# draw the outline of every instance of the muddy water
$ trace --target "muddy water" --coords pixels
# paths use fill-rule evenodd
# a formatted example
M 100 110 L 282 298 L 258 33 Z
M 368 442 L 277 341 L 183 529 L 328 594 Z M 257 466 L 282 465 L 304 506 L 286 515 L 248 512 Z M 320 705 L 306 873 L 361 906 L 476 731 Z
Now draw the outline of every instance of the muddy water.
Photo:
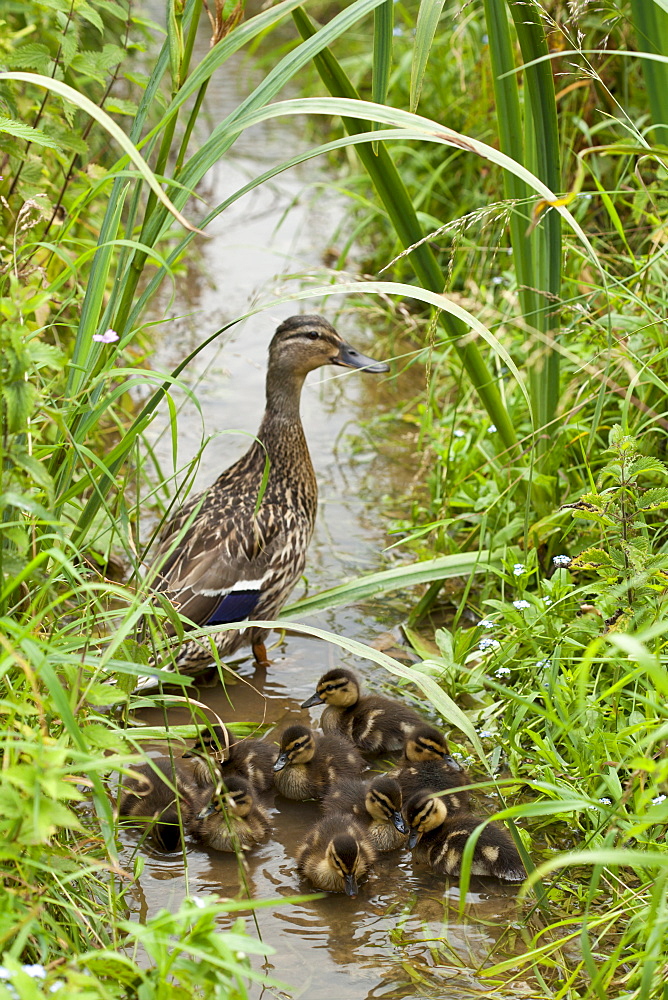
M 514 890 L 481 880 L 467 898 L 465 919 L 458 917 L 459 886 L 413 868 L 409 853 L 384 855 L 357 899 L 337 896 L 257 912 L 261 938 L 276 949 L 267 972 L 287 985 L 284 995 L 311 1000 L 477 996 L 483 987 L 473 970 L 505 955 L 507 930 L 517 916 Z M 321 165 L 311 165 L 280 178 L 272 187 L 255 193 L 224 214 L 199 246 L 191 267 L 178 280 L 175 300 L 158 305 L 170 319 L 159 331 L 155 367 L 167 370 L 218 326 L 278 291 L 300 287 L 280 275 L 321 268 L 320 258 L 342 210 L 331 194 L 317 196 L 317 185 L 326 179 Z M 360 416 L 389 404 L 397 388 L 389 378 L 353 373 L 341 377 L 329 371 L 311 375 L 304 390 L 302 413 L 320 489 L 318 524 L 307 563 L 308 589 L 315 592 L 353 575 L 381 568 L 387 538 L 374 501 L 383 494 L 398 494 L 413 471 L 407 449 L 397 448 L 395 459 L 381 458 L 371 446 L 352 450 L 346 429 L 357 430 Z M 246 449 L 262 414 L 266 346 L 277 323 L 302 307 L 285 306 L 260 312 L 202 354 L 186 376 L 201 409 L 179 396 L 178 467 L 197 453 L 204 435 L 212 435 L 197 474 L 196 486 L 203 487 Z M 370 663 L 315 640 L 290 634 L 271 652 L 272 668 L 259 672 L 247 658 L 240 661 L 238 683 L 201 689 L 198 696 L 225 720 L 265 722 L 279 730 L 289 723 L 310 718 L 300 707 L 323 671 L 340 662 L 357 670 L 379 691 L 386 678 Z M 132 898 L 136 918 L 140 920 L 163 906 L 176 907 L 186 893 L 245 896 L 235 858 L 189 845 L 187 857 L 146 855 L 144 875 Z M 272 839 L 249 855 L 246 883 L 255 899 L 277 899 L 308 891 L 295 870 L 295 848 L 318 812 L 315 803 L 293 803 L 277 798 L 270 803 L 274 829 Z M 252 176 L 304 142 L 295 126 L 272 122 L 243 138 L 207 180 L 204 193 L 210 203 L 217 203 Z M 371 643 L 396 628 L 405 610 L 396 598 L 371 605 L 345 608 L 310 617 L 307 622 Z M 248 91 L 253 70 L 239 61 L 227 78 L 209 91 L 208 110 L 217 120 Z M 353 344 L 374 355 L 373 339 L 355 314 L 336 314 L 333 299 L 303 308 L 324 313 Z M 152 443 L 165 475 L 172 469 L 172 446 L 163 422 L 151 427 Z M 124 834 L 128 860 L 136 847 L 132 834 Z M 183 712 L 173 711 L 171 723 L 191 721 Z M 250 996 L 260 998 L 263 989 L 251 985 Z M 146 714 L 146 721 L 159 725 L 162 719 Z

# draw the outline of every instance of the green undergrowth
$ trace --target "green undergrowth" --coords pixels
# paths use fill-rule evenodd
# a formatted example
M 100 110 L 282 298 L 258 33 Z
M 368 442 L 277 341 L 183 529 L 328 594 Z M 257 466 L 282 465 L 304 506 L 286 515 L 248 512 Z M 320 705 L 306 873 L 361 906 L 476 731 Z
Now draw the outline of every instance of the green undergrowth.
M 667 37 L 665 3 L 479 2 L 413 5 L 357 0 L 332 13 L 287 0 L 240 20 L 240 7 L 177 0 L 159 29 L 121 0 L 29 0 L 2 6 L 0 316 L 1 527 L 0 566 L 1 856 L 0 995 L 29 998 L 60 990 L 94 998 L 245 997 L 257 973 L 247 955 L 266 950 L 238 926 L 219 931 L 236 905 L 212 897 L 133 923 L 128 900 L 142 865 L 124 871 L 119 854 L 114 773 L 127 773 L 157 732 L 133 727 L 135 708 L 187 706 L 193 724 L 171 734 L 176 748 L 205 718 L 185 679 L 172 676 L 179 694 L 133 697 L 136 680 L 171 659 L 187 625 L 165 600 L 153 597 L 141 565 L 152 535 L 189 490 L 199 458 L 183 465 L 177 447 L 177 408 L 171 393 L 188 361 L 225 330 L 211 330 L 173 372 L 151 372 L 148 307 L 161 286 L 175 285 L 192 240 L 236 200 L 204 206 L 193 193 L 245 129 L 279 114 L 342 121 L 342 134 L 321 146 L 287 151 L 285 163 L 247 181 L 251 189 L 300 158 L 324 154 L 358 166 L 345 183 L 355 207 L 337 237 L 345 267 L 351 234 L 364 242 L 364 277 L 338 286 L 341 293 L 376 295 L 398 367 L 426 373 L 424 390 L 370 425 L 375 437 L 401 430 L 413 435 L 416 490 L 387 504 L 391 536 L 402 558 L 389 569 L 305 599 L 286 612 L 292 626 L 377 662 L 429 700 L 474 766 L 475 781 L 516 833 L 535 865 L 511 927 L 513 959 L 490 958 L 477 973 L 499 992 L 572 1000 L 595 998 L 664 999 L 667 853 L 666 551 L 665 150 Z M 407 614 L 406 635 L 420 659 L 409 667 L 363 644 L 302 624 L 308 612 L 419 584 L 427 587 Z M 289 26 L 294 42 L 276 50 L 258 87 L 201 139 L 195 128 L 210 77 L 280 24 Z M 161 406 L 168 411 L 173 457 L 156 485 L 146 429 Z M 309 97 L 283 99 L 283 92 L 309 72 Z M 213 36 L 199 64 L 192 56 L 200 24 Z M 644 46 L 657 57 L 650 66 L 633 54 Z

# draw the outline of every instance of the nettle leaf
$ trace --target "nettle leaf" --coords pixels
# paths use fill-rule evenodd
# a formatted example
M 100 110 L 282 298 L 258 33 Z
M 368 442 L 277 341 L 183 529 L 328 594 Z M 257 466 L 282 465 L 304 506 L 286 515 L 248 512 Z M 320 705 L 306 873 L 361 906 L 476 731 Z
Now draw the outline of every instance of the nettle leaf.
M 580 569 L 599 570 L 605 568 L 609 568 L 613 569 L 616 575 L 616 569 L 608 551 L 596 547 L 592 547 L 583 551 L 573 559 L 570 568 L 573 569 Z
M 8 61 L 10 66 L 13 68 L 33 70 L 46 75 L 50 72 L 52 65 L 52 58 L 49 49 L 44 45 L 40 43 L 30 43 L 17 47 Z
M 60 145 L 56 140 L 49 136 L 42 130 L 0 115 L 0 132 L 12 135 L 16 137 L 32 143 L 50 148 L 60 149 Z
M 67 360 L 65 355 L 59 348 L 54 345 L 47 344 L 36 339 L 28 342 L 27 347 L 28 352 L 33 365 L 37 369 L 44 367 L 51 367 L 60 370 L 64 368 Z
M 637 502 L 638 508 L 640 510 L 646 511 L 662 509 L 668 507 L 668 488 L 652 488 L 643 493 Z
M 35 408 L 38 394 L 35 386 L 21 378 L 6 383 L 0 389 L 5 405 L 7 424 L 7 428 L 10 433 L 17 433 L 27 430 L 28 420 Z
M 132 116 L 136 115 L 138 107 L 136 103 L 129 100 L 124 100 L 114 97 L 110 97 L 105 104 L 105 109 L 109 112 L 125 115 Z
M 657 459 L 650 456 L 641 456 L 632 463 L 629 470 L 629 474 L 634 477 L 644 472 L 654 472 L 659 473 L 665 476 L 668 475 L 668 469 L 664 463 Z
M 15 450 L 12 454 L 12 458 L 15 464 L 29 473 L 36 484 L 49 493 L 53 490 L 53 480 L 44 464 L 31 455 L 25 450 Z
M 605 514 L 598 508 L 592 504 L 586 503 L 582 501 L 575 502 L 577 503 L 564 505 L 564 509 L 569 509 L 573 516 L 580 519 L 594 522 L 604 526 L 609 526 L 616 523 L 609 515 Z

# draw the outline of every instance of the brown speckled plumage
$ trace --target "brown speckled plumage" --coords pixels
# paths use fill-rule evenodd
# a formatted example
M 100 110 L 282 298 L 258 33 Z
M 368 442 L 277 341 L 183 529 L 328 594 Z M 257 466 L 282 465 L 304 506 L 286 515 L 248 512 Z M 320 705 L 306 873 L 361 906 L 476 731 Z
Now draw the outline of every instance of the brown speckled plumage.
M 276 617 L 303 571 L 317 510 L 317 486 L 299 413 L 301 390 L 307 374 L 320 366 L 333 364 L 385 372 L 389 367 L 364 357 L 346 344 L 330 324 L 320 316 L 293 316 L 279 326 L 270 344 L 266 388 L 266 410 L 255 441 L 245 455 L 221 474 L 207 491 L 190 498 L 165 526 L 153 561 L 158 573 L 154 589 L 164 592 L 184 616 L 198 626 L 231 623 L 248 619 L 270 620 Z M 178 671 L 197 673 L 212 662 L 209 640 L 212 636 L 221 658 L 229 655 L 248 642 L 260 662 L 265 662 L 265 629 L 253 628 L 212 633 L 201 641 L 183 641 L 174 661 Z M 270 465 L 266 488 L 257 512 L 256 506 L 268 458 Z M 140 686 L 150 686 L 151 680 L 145 678 Z

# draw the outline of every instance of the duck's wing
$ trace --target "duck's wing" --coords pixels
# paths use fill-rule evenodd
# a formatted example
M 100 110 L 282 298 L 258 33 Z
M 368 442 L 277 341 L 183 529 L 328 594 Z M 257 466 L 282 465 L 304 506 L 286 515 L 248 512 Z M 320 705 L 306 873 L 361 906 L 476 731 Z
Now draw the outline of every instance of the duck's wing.
M 170 523 L 155 560 L 164 559 L 156 589 L 167 594 L 181 613 L 199 625 L 216 625 L 243 620 L 249 616 L 272 581 L 275 572 L 282 564 L 281 550 L 286 547 L 286 510 L 275 505 L 263 504 L 256 515 L 251 507 L 238 502 L 233 510 L 210 507 L 197 515 L 193 525 L 179 542 L 178 536 L 193 509 L 179 512 L 177 524 Z

